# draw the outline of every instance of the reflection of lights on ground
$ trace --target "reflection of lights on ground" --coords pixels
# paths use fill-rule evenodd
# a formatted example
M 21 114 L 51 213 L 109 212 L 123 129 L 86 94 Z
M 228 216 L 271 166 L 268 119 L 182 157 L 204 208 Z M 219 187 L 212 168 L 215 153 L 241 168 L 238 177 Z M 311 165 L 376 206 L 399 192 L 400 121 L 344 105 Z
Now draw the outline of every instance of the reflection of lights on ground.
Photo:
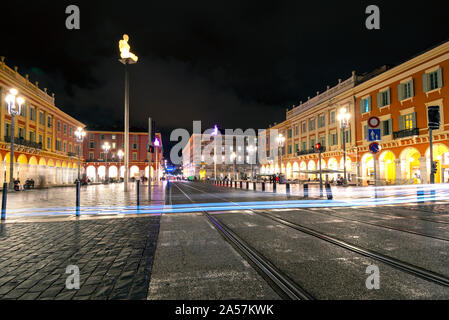
M 403 204 L 410 205 L 431 201 L 449 201 L 449 195 L 448 188 L 437 188 L 427 187 L 419 190 L 428 191 L 438 189 L 441 190 L 434 195 L 427 194 L 422 196 L 412 195 L 408 195 L 400 197 L 361 199 L 327 200 L 310 200 L 276 201 L 238 202 L 185 204 L 168 206 L 159 206 L 123 207 L 119 208 L 107 207 L 82 207 L 80 211 L 81 215 L 122 215 L 122 216 L 139 214 L 154 215 L 183 213 L 208 212 L 236 212 L 250 210 L 286 210 L 294 208 L 317 208 L 340 207 L 390 206 Z M 76 212 L 74 207 L 69 208 L 39 209 L 30 209 L 8 210 L 8 215 L 13 216 L 45 216 L 74 215 Z

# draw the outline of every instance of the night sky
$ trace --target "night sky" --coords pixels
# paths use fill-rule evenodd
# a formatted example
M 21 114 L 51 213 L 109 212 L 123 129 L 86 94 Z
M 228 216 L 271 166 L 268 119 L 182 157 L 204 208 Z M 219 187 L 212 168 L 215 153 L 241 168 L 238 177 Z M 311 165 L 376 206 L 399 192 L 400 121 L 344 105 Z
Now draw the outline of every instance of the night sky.
M 326 85 L 335 85 L 339 78 L 348 79 L 354 69 L 359 75 L 386 64 L 394 66 L 431 47 L 449 39 L 449 1 L 306 1 L 51 1 L 11 1 L 2 4 L 0 55 L 5 56 L 8 66 L 18 65 L 20 74 L 29 73 L 31 81 L 39 81 L 40 87 L 56 93 L 57 106 L 90 127 L 119 125 L 123 124 L 123 106 L 124 70 L 119 61 L 118 42 L 124 33 L 129 34 L 132 51 L 140 57 L 139 63 L 131 68 L 131 125 L 146 128 L 148 117 L 153 115 L 166 140 L 173 128 L 192 129 L 192 120 L 202 120 L 205 129 L 217 124 L 222 128 L 262 128 L 285 119 L 285 109 L 325 90 Z M 370 31 L 365 28 L 365 8 L 372 3 L 381 8 L 381 31 Z M 65 7 L 71 4 L 77 4 L 81 10 L 81 30 L 70 31 L 65 28 Z

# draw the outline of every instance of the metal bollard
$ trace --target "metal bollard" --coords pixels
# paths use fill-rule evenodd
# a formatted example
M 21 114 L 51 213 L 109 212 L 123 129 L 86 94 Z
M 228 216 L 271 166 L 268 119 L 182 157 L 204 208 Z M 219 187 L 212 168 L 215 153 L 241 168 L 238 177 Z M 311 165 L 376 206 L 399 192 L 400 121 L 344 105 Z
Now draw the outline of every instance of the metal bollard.
M 262 182 L 262 192 L 265 192 L 266 188 L 265 182 Z
M 273 193 L 277 193 L 277 185 L 275 180 L 273 183 Z
M 80 215 L 80 191 L 81 183 L 82 182 L 78 181 L 76 183 L 76 217 L 79 217 Z
M 291 190 L 290 185 L 288 182 L 286 185 L 286 194 L 289 196 L 291 194 Z
M 243 189 L 243 181 L 240 181 L 240 189 Z
M 257 183 L 255 182 L 253 182 L 253 191 L 257 191 Z
M 333 200 L 333 196 L 331 187 L 330 183 L 328 183 L 326 184 L 326 188 L 327 196 L 328 200 Z
M 2 205 L 1 217 L 1 221 L 5 221 L 6 219 L 6 212 L 7 200 L 8 184 L 4 182 L 3 187 Z
M 137 204 L 138 208 L 140 205 L 140 180 L 137 180 Z
M 249 183 L 247 180 L 246 185 L 246 189 L 249 190 Z
M 309 186 L 308 184 L 304 184 L 304 198 L 308 199 L 307 198 L 309 197 Z

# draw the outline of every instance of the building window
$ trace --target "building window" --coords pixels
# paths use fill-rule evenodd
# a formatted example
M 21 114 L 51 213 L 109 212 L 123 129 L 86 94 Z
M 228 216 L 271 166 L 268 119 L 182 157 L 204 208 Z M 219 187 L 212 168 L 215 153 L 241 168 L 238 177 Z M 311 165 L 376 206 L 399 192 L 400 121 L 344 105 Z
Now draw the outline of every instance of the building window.
M 305 142 L 302 142 L 302 148 L 301 146 L 302 151 L 306 151 L 307 149 L 307 142 L 303 141 Z
M 72 137 L 72 127 L 70 127 L 69 130 L 69 137 Z
M 105 159 L 105 154 L 104 153 L 100 153 L 100 159 L 103 160 Z
M 48 128 L 51 128 L 52 126 L 52 120 L 51 116 L 48 116 L 47 120 L 47 124 Z
M 295 127 L 295 136 L 299 136 L 299 127 L 297 124 Z
M 310 141 L 310 150 L 313 150 L 315 146 L 316 142 L 315 138 L 312 138 Z
M 116 142 L 112 143 L 112 149 L 116 149 L 116 143 L 114 143 Z
M 116 140 L 117 138 L 117 136 L 116 135 L 112 135 L 112 140 Z
M 101 140 L 105 140 L 106 139 L 106 135 L 102 134 L 100 137 Z
M 51 138 L 47 138 L 47 149 L 51 149 Z
M 362 114 L 370 112 L 372 108 L 371 96 L 364 98 L 360 100 L 360 113 Z
M 39 135 L 39 143 L 43 144 L 43 136 L 41 135 Z
M 31 121 L 35 121 L 36 119 L 36 110 L 30 106 L 30 110 L 29 114 L 30 118 Z
M 378 101 L 378 106 L 379 108 L 390 105 L 391 103 L 391 90 L 389 89 L 386 90 L 378 93 L 377 97 Z
M 400 101 L 405 100 L 410 98 L 414 96 L 414 83 L 413 79 L 408 82 L 399 84 L 398 89 L 399 102 Z
M 95 147 L 95 143 L 94 142 L 90 142 L 89 144 L 89 148 L 92 149 L 96 148 Z
M 415 128 L 416 128 L 416 113 L 413 113 L 401 116 L 400 117 L 399 121 L 400 127 L 400 131 L 405 130 L 411 130 Z
M 134 141 L 137 141 L 137 136 L 136 134 L 133 138 Z
M 318 140 L 322 147 L 326 147 L 326 138 L 327 137 L 323 136 L 318 139 L 320 140 Z
M 336 112 L 334 111 L 333 110 L 330 114 L 331 124 L 335 124 L 336 122 Z
M 31 142 L 35 142 L 35 132 L 30 132 L 29 135 L 29 139 Z
M 133 161 L 137 161 L 137 153 L 133 153 Z
M 300 151 L 300 149 L 299 144 L 295 144 L 295 147 L 294 152 L 296 153 Z
M 66 143 L 65 141 L 63 144 L 63 152 L 66 153 L 67 152 Z
M 288 139 L 291 139 L 292 137 L 292 129 L 288 129 L 287 131 L 287 135 Z
M 11 131 L 10 127 L 11 128 L 9 123 L 5 123 L 5 137 L 11 137 L 11 134 L 10 129 Z
M 94 154 L 95 153 L 91 152 L 89 154 L 89 159 L 92 160 L 94 159 Z
M 72 153 L 72 144 L 69 144 L 69 153 Z
M 41 111 L 39 114 L 39 121 L 40 125 L 45 125 L 44 115 Z
M 25 130 L 24 128 L 20 128 L 19 126 L 18 131 L 18 137 L 21 139 L 25 139 Z
M 57 125 L 57 131 L 60 132 L 61 130 L 61 124 L 58 120 Z
M 292 145 L 289 145 L 288 148 L 288 153 L 289 155 L 293 153 L 293 149 Z
M 94 140 L 94 134 L 90 134 L 90 140 Z
M 329 136 L 329 144 L 330 146 L 334 146 L 338 145 L 338 134 L 336 133 L 331 133 Z
M 137 150 L 138 148 L 138 144 L 133 144 L 133 150 Z
M 26 117 L 27 111 L 27 106 L 28 105 L 24 104 L 21 109 L 21 111 L 20 116 L 25 117 Z
M 321 115 L 320 117 L 319 115 L 318 122 L 318 127 L 321 128 L 325 127 L 325 115 Z
M 440 67 L 439 69 L 433 72 L 429 73 L 423 75 L 423 82 L 424 92 L 426 92 L 442 88 L 443 84 L 443 77 L 442 70 Z
M 310 121 L 309 119 L 309 131 L 314 131 L 316 128 L 316 123 L 315 119 L 311 119 Z
M 65 136 L 67 133 L 67 125 L 64 124 L 63 128 L 63 132 Z
M 392 135 L 392 119 L 388 119 L 390 120 L 382 121 L 382 127 L 381 125 L 382 132 L 382 136 L 385 136 Z

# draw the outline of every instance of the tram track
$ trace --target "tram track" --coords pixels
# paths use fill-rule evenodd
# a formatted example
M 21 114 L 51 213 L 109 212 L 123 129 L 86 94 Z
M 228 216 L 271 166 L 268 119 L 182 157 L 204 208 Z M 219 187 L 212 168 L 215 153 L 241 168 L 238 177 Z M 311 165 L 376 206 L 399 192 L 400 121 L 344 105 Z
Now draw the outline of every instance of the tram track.
M 306 291 L 298 284 L 287 276 L 261 254 L 253 248 L 226 226 L 207 212 L 203 211 L 202 213 L 207 217 L 217 231 L 232 245 L 242 254 L 242 256 L 251 262 L 253 266 L 255 266 L 257 270 L 270 285 L 275 287 L 274 289 L 282 296 L 291 300 L 314 300 L 313 296 Z M 193 199 L 176 184 L 172 184 L 191 202 L 196 203 Z
M 273 213 L 261 210 L 253 210 L 246 208 L 243 210 L 248 211 L 276 222 L 300 232 L 304 233 L 332 244 L 358 254 L 384 263 L 394 268 L 408 273 L 425 280 L 447 287 L 449 287 L 449 278 L 443 275 L 437 273 L 403 261 L 366 248 L 352 244 L 318 231 L 293 222 L 274 215 Z M 185 186 L 187 187 L 212 196 L 223 201 L 235 204 L 237 211 L 240 206 L 229 200 L 217 196 L 209 192 L 187 185 Z

